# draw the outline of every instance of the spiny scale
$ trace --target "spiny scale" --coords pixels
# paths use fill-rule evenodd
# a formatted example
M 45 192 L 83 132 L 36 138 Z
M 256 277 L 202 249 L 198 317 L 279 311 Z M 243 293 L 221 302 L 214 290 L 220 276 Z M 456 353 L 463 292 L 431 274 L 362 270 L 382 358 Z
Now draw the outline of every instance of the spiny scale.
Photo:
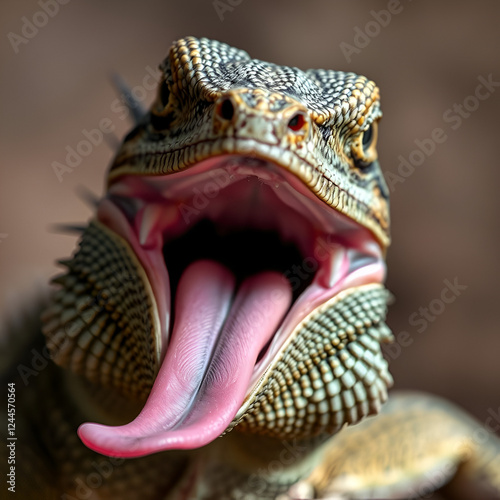
M 381 352 L 380 343 L 392 341 L 392 334 L 384 322 L 389 293 L 382 285 L 366 285 L 346 290 L 314 311 L 291 335 L 293 339 L 269 369 L 267 378 L 261 382 L 245 413 L 239 420 L 238 429 L 267 435 L 278 438 L 301 438 L 336 432 L 345 424 L 354 424 L 366 416 L 378 413 L 382 404 L 387 399 L 387 390 L 392 384 L 392 378 Z
M 119 92 L 120 95 L 125 102 L 125 104 L 129 110 L 133 119 L 134 125 L 138 125 L 144 117 L 147 111 L 142 107 L 141 102 L 136 99 L 132 93 L 130 88 L 124 80 L 119 74 L 114 73 L 111 78 L 113 83 Z
M 52 224 L 51 229 L 53 232 L 69 234 L 81 234 L 86 230 L 87 226 L 75 224 Z
M 78 250 L 73 259 L 64 262 L 70 271 L 54 280 L 64 288 L 55 292 L 53 302 L 43 316 L 44 330 L 53 358 L 56 363 L 86 377 L 91 381 L 107 387 L 118 389 L 121 394 L 137 400 L 145 400 L 152 386 L 158 368 L 158 364 L 153 337 L 155 322 L 149 287 L 138 262 L 127 243 L 100 223 L 93 220 L 85 231 Z
M 76 188 L 76 193 L 82 201 L 83 200 L 91 209 L 95 209 L 98 207 L 100 199 L 96 194 L 84 185 L 78 185 Z M 108 137 L 109 134 L 105 134 L 105 137 Z

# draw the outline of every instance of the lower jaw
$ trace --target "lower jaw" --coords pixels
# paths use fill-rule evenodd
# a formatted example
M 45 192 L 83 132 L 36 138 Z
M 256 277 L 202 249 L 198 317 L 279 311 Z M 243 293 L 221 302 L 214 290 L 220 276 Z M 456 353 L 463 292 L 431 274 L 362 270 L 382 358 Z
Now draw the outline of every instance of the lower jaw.
M 291 332 L 304 322 L 311 313 L 346 290 L 371 283 L 381 283 L 385 276 L 385 269 L 378 246 L 374 242 L 368 231 L 358 228 L 355 238 L 350 234 L 350 247 L 342 248 L 336 237 L 329 241 L 330 233 L 325 233 L 326 244 L 321 255 L 313 255 L 319 262 L 317 271 L 311 283 L 292 305 L 273 336 L 267 349 L 254 367 L 248 383 L 247 395 L 241 403 L 241 407 L 232 420 L 226 422 L 230 427 L 239 421 L 251 402 L 251 396 L 265 377 L 266 370 L 289 341 Z M 108 199 L 101 203 L 98 213 L 98 219 L 127 242 L 142 265 L 154 295 L 159 319 L 159 331 L 157 335 L 159 361 L 163 362 L 167 354 L 167 347 L 170 341 L 170 296 L 169 277 L 161 251 L 164 242 L 161 237 L 146 238 L 141 244 L 137 230 L 114 203 Z M 190 448 L 205 445 L 205 438 L 182 440 L 171 439 L 167 444 L 135 446 L 140 438 L 141 419 L 130 433 L 130 427 L 113 430 L 111 434 L 102 434 L 102 430 L 85 428 L 79 433 L 89 445 L 98 451 L 121 456 L 137 456 L 165 449 L 178 448 Z M 110 193 L 122 195 L 132 187 L 126 182 Z M 365 264 L 358 267 L 354 264 L 361 253 L 366 259 Z M 304 206 L 312 210 L 317 209 L 308 198 L 304 197 Z M 104 438 L 108 439 L 109 446 L 101 448 L 95 443 Z M 339 216 L 338 227 L 349 227 L 350 223 Z M 126 437 L 125 442 L 117 446 L 113 445 L 113 435 L 119 439 Z M 179 228 L 170 219 L 168 225 L 174 234 Z M 167 209 L 162 215 L 168 218 L 175 218 L 175 214 L 169 213 Z M 151 426 L 162 432 L 163 424 L 155 424 Z M 331 266 L 335 266 L 335 278 L 332 283 Z M 157 219 L 154 224 L 165 224 L 165 220 Z M 221 431 L 217 431 L 210 439 L 217 437 Z M 151 234 L 163 235 L 161 230 Z M 202 167 L 200 174 L 207 172 Z M 189 183 L 193 177 L 186 177 Z

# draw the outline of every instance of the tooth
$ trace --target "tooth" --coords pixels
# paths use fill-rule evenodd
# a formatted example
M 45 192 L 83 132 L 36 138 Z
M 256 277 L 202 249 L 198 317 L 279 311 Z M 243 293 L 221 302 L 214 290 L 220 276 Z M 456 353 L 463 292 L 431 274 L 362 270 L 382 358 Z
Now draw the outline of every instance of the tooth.
M 380 246 L 374 241 L 370 238 L 366 238 L 360 246 L 360 252 L 362 252 L 370 256 L 374 259 L 382 259 L 382 254 Z
M 319 276 L 320 285 L 327 288 L 332 288 L 340 279 L 345 274 L 346 268 L 346 249 L 339 244 L 334 243 L 322 248 L 328 253 L 323 260 L 325 260 L 321 267 L 321 273 Z
M 150 244 L 154 243 L 150 236 L 155 234 L 155 229 L 161 229 L 155 227 L 160 225 L 159 224 L 162 213 L 161 212 L 161 207 L 158 205 L 150 204 L 145 206 L 143 210 L 139 219 L 139 241 L 141 246 L 145 246 L 149 243 Z
M 363 267 L 371 264 L 377 261 L 377 258 L 371 254 L 365 253 L 355 249 L 351 249 L 348 251 L 349 269 L 349 274 Z
M 346 250 L 342 247 L 338 246 L 333 252 L 330 257 L 330 268 L 328 278 L 328 285 L 331 289 L 339 278 L 345 260 Z
M 125 197 L 132 197 L 136 194 L 135 193 L 134 189 L 129 184 L 125 183 L 119 182 L 110 187 L 108 192 L 108 196 L 113 195 Z

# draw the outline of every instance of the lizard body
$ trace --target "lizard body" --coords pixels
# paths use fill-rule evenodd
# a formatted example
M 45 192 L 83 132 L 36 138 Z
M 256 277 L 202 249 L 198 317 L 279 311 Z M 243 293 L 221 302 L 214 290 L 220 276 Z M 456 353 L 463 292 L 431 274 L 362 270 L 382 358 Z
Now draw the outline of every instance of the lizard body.
M 190 37 L 175 42 L 161 68 L 164 74 L 152 109 L 125 138 L 108 174 L 108 188 L 73 257 L 63 262 L 68 271 L 54 280 L 59 286 L 41 316 L 45 341 L 53 359 L 21 392 L 20 447 L 26 456 L 21 473 L 37 479 L 35 487 L 24 483 L 21 498 L 41 498 L 248 499 L 417 497 L 442 485 L 471 499 L 479 491 L 500 492 L 500 444 L 492 432 L 480 444 L 474 436 L 477 424 L 447 403 L 426 395 L 400 394 L 382 408 L 392 381 L 379 345 L 393 338 L 384 322 L 389 295 L 383 286 L 386 249 L 390 242 L 388 192 L 377 159 L 376 144 L 380 107 L 378 87 L 367 78 L 351 73 L 322 70 L 303 71 L 252 59 L 247 53 L 218 42 Z M 34 335 L 32 350 L 45 349 L 41 336 Z M 18 359 L 6 377 L 19 376 Z

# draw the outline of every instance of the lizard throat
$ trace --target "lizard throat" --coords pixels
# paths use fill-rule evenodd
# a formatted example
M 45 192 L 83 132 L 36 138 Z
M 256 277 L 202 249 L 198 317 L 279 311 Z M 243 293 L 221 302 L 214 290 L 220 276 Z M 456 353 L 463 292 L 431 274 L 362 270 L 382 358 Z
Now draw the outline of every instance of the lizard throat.
M 133 457 L 169 449 L 185 449 L 203 446 L 236 425 L 240 409 L 255 395 L 253 391 L 269 365 L 279 353 L 297 327 L 313 310 L 347 288 L 384 281 L 385 273 L 382 251 L 370 232 L 317 199 L 296 177 L 278 166 L 255 158 L 236 156 L 224 156 L 205 161 L 185 171 L 165 176 L 125 176 L 113 184 L 98 210 L 98 220 L 126 240 L 142 265 L 150 283 L 160 322 L 160 331 L 156 332 L 158 362 L 161 366 L 151 393 L 143 410 L 132 423 L 117 428 L 85 423 L 79 430 L 80 437 L 91 448 L 109 455 Z

